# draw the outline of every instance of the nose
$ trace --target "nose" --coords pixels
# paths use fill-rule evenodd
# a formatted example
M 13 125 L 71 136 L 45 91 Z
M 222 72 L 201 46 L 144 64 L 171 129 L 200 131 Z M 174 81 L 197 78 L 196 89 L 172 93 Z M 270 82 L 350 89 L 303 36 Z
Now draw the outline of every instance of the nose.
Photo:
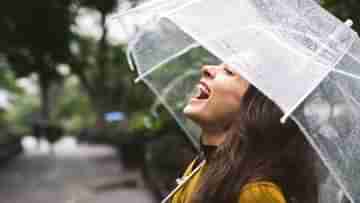
M 202 66 L 201 70 L 203 77 L 212 79 L 216 77 L 216 66 L 209 65 L 206 65 Z

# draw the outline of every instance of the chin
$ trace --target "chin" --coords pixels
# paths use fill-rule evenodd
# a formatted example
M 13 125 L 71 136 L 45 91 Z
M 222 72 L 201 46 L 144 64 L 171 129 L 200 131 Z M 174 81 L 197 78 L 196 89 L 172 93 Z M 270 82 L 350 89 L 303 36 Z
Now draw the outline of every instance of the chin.
M 197 115 L 196 111 L 195 113 L 192 107 L 188 104 L 183 110 L 184 115 L 188 118 L 191 119 L 194 117 L 196 117 L 196 113 Z
M 185 116 L 201 126 L 202 124 L 207 123 L 206 120 L 207 120 L 206 117 L 207 117 L 203 111 L 199 109 L 197 109 L 193 107 L 189 104 L 183 110 L 183 112 Z

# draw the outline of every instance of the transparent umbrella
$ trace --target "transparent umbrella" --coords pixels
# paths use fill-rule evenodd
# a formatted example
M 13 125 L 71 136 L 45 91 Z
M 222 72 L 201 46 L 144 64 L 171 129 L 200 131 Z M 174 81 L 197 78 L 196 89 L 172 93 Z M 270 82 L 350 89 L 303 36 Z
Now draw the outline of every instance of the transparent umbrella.
M 291 118 L 297 123 L 322 160 L 331 175 L 323 184 L 324 196 L 321 197 L 323 202 L 338 201 L 343 192 L 351 202 L 360 202 L 360 53 L 360 41 L 358 36 L 351 28 L 352 21 L 342 22 L 322 8 L 313 0 L 171 0 L 153 0 L 118 16 L 120 20 L 124 15 L 136 17 L 147 17 L 146 23 L 142 25 L 140 31 L 130 42 L 128 56 L 132 66 L 136 66 L 139 76 L 137 80 L 145 82 L 175 118 L 196 145 L 199 131 L 194 124 L 184 118 L 182 108 L 193 91 L 198 79 L 201 64 L 206 60 L 223 62 L 231 65 L 245 78 L 276 103 L 285 114 L 279 123 Z

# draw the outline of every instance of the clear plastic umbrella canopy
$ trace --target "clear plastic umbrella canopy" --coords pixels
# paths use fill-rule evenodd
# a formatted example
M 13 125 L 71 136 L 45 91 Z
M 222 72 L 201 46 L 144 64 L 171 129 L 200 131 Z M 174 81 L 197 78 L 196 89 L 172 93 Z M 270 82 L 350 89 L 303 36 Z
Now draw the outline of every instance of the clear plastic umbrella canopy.
M 343 22 L 333 16 L 312 0 L 152 0 L 117 17 L 120 19 L 125 16 L 146 17 L 147 21 L 141 27 L 137 35 L 129 43 L 129 59 L 140 75 L 138 79 L 144 81 L 157 95 L 160 101 L 171 113 L 195 144 L 199 131 L 194 124 L 184 118 L 182 110 L 198 81 L 201 64 L 217 61 L 231 65 L 245 78 L 277 104 L 285 114 L 279 123 L 289 119 L 295 120 L 326 166 L 331 175 L 323 184 L 322 202 L 337 202 L 343 192 L 351 202 L 360 202 L 360 41 L 358 36 L 351 28 L 352 21 Z

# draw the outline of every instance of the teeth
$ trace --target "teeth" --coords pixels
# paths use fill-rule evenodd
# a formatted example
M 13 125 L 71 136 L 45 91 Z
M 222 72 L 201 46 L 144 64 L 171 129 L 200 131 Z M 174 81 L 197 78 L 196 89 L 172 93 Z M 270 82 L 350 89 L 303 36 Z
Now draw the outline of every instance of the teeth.
M 208 94 L 208 91 L 206 90 L 207 89 L 201 86 L 200 89 L 200 90 L 206 94 Z
M 207 98 L 209 94 L 206 88 L 200 84 L 198 85 L 192 90 L 190 94 L 189 93 L 190 98 L 203 99 Z
M 200 94 L 198 98 L 200 99 L 204 99 L 208 98 L 209 94 L 208 93 L 204 87 L 200 86 L 199 90 L 200 88 Z
M 197 91 L 198 89 L 196 97 L 199 98 L 202 94 L 203 91 L 201 87 L 199 87 L 198 86 Z

